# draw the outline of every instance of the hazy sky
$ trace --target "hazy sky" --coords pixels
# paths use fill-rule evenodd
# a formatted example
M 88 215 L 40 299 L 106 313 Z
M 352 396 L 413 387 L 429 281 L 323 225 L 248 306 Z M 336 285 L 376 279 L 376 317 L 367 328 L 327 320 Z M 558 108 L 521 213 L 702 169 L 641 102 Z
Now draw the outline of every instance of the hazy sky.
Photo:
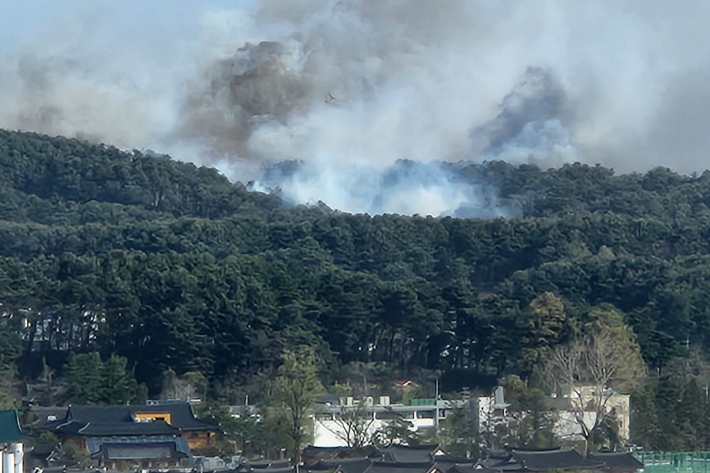
M 4 1 L 0 32 L 0 127 L 100 140 L 124 148 L 152 148 L 185 160 L 216 165 L 233 179 L 252 180 L 266 163 L 295 159 L 309 163 L 308 170 L 281 183 L 284 192 L 299 202 L 323 201 L 348 210 L 438 213 L 478 198 L 480 192 L 457 188 L 432 168 L 384 199 L 379 188 L 363 196 L 363 182 L 378 182 L 396 160 L 497 160 L 553 166 L 575 161 L 605 164 L 620 172 L 644 171 L 662 164 L 685 173 L 710 169 L 710 3 L 696 0 L 539 0 L 517 1 L 493 0 L 261 0 L 257 1 L 195 0 L 66 0 Z

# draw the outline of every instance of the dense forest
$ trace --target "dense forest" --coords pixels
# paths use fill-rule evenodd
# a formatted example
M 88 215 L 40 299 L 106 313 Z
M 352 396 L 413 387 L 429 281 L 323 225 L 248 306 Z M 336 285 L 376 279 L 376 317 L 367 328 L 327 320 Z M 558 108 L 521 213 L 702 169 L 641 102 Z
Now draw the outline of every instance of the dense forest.
M 232 402 L 246 393 L 259 398 L 259 381 L 277 373 L 284 351 L 309 346 L 316 351 L 322 382 L 328 385 L 362 373 L 363 367 L 395 377 L 437 376 L 444 392 L 490 388 L 497 380 L 513 374 L 530 380 L 550 349 L 578 336 L 595 319 L 612 312 L 633 330 L 650 376 L 633 390 L 632 442 L 653 449 L 708 448 L 710 366 L 704 356 L 710 347 L 710 173 L 684 177 L 662 167 L 643 174 L 616 175 L 610 168 L 577 164 L 546 170 L 530 165 L 516 167 L 503 162 L 449 164 L 459 181 L 486 183 L 501 204 L 517 210 L 518 218 L 502 219 L 346 214 L 321 206 L 288 207 L 275 195 L 252 192 L 212 169 L 75 140 L 0 130 L 0 362 L 5 373 L 1 387 L 6 398 L 20 396 L 19 387 L 64 380 L 75 401 L 106 402 L 80 375 L 92 370 L 133 392 L 157 397 L 171 378 L 197 374 L 206 381 L 205 396 Z M 418 164 L 402 160 L 401 168 Z

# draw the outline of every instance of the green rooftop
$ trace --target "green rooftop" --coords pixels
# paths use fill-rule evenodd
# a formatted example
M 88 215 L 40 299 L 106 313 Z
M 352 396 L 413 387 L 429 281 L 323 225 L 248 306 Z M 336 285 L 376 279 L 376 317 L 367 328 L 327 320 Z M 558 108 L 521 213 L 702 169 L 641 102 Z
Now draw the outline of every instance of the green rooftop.
M 24 436 L 21 431 L 17 412 L 14 408 L 7 410 L 0 410 L 0 444 L 18 442 L 22 440 Z

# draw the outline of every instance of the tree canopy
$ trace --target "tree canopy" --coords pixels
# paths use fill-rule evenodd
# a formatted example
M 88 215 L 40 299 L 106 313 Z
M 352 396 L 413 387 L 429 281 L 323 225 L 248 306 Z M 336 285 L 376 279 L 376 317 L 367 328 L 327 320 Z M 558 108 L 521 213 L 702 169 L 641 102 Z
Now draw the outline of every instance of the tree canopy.
M 705 431 L 696 415 L 673 408 L 671 399 L 696 399 L 708 382 L 703 370 L 679 376 L 668 368 L 710 347 L 710 173 L 684 177 L 662 167 L 643 174 L 618 175 L 606 167 L 571 164 L 547 171 L 531 165 L 514 166 L 501 162 L 448 164 L 460 182 L 485 182 L 518 217 L 499 219 L 347 214 L 319 206 L 288 207 L 275 195 L 251 192 L 212 169 L 72 139 L 0 130 L 0 364 L 17 378 L 31 383 L 50 382 L 49 371 L 65 381 L 82 372 L 90 380 L 102 371 L 119 380 L 120 392 L 84 391 L 73 382 L 65 397 L 103 403 L 135 399 L 159 394 L 171 377 L 197 372 L 209 382 L 209 397 L 227 396 L 231 388 L 258 384 L 263 377 L 283 376 L 284 354 L 311 347 L 320 379 L 328 385 L 347 366 L 386 366 L 398 373 L 438 372 L 444 391 L 490 386 L 491 380 L 513 374 L 529 380 L 556 348 L 590 335 L 605 324 L 620 333 L 631 333 L 652 379 L 635 392 L 645 423 L 632 440 L 650 447 L 665 443 L 655 434 L 683 414 L 696 432 Z M 691 445 L 681 438 L 673 447 Z

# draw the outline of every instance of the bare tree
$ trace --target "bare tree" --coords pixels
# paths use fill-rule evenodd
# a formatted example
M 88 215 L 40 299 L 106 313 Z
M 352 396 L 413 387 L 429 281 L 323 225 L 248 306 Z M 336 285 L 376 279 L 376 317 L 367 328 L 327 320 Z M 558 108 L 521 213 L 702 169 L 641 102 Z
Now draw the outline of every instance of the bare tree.
M 548 378 L 555 386 L 564 388 L 569 402 L 568 407 L 589 451 L 603 440 L 603 431 L 608 430 L 609 422 L 617 422 L 614 418 L 614 406 L 610 405 L 616 389 L 626 389 L 645 374 L 645 367 L 633 335 L 627 326 L 614 330 L 605 328 L 590 336 L 558 347 L 553 350 L 546 367 Z
M 372 433 L 371 429 L 375 421 L 374 413 L 370 411 L 365 403 L 361 402 L 354 406 L 341 406 L 339 413 L 335 414 L 332 427 L 327 421 L 322 423 L 323 426 L 346 443 L 349 448 L 360 448 L 372 443 Z

